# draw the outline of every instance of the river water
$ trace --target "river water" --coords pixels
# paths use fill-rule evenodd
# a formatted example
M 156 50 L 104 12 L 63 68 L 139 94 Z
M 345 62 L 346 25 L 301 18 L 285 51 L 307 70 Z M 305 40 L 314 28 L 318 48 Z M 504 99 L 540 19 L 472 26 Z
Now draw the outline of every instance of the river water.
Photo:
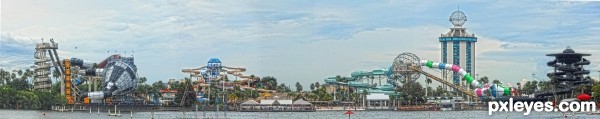
M 353 111 L 354 113 L 350 118 L 357 119 L 439 119 L 443 118 L 454 119 L 485 118 L 519 119 L 523 118 L 538 119 L 561 119 L 565 118 L 561 112 L 533 112 L 529 115 L 525 116 L 522 112 L 499 112 L 489 116 L 487 111 Z M 107 112 L 100 112 L 100 115 L 96 112 L 61 112 L 49 111 L 27 110 L 0 110 L 0 118 L 5 119 L 32 119 L 37 118 L 60 119 L 64 118 L 75 119 L 128 119 L 132 118 L 141 119 L 147 119 L 152 117 L 152 112 L 134 112 L 132 116 L 129 112 L 122 112 L 122 116 L 118 117 L 111 116 L 107 116 Z M 236 119 L 346 119 L 349 117 L 343 113 L 346 111 L 320 111 L 316 112 L 227 112 L 227 118 Z M 214 118 L 223 118 L 223 112 L 195 112 L 186 112 L 185 118 L 201 118 L 205 117 Z M 154 117 L 158 119 L 163 118 L 183 118 L 183 112 L 154 112 Z M 600 118 L 600 115 L 587 115 L 583 113 L 577 113 L 572 116 L 567 117 L 571 119 L 596 119 Z

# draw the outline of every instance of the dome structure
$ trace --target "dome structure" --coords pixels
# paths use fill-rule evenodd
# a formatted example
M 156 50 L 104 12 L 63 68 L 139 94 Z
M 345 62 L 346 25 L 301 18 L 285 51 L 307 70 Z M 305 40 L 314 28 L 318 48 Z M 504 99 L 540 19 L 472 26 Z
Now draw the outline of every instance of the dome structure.
M 455 27 L 460 27 L 467 21 L 467 17 L 466 16 L 462 11 L 458 10 L 456 11 L 455 11 L 450 15 L 449 20 Z

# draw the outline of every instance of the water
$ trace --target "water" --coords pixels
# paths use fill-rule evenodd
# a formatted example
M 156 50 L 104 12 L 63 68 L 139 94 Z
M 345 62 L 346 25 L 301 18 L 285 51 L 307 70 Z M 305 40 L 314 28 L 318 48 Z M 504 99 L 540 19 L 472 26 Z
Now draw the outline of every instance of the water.
M 522 119 L 520 118 L 540 119 L 561 119 L 565 118 L 561 112 L 533 112 L 527 116 L 520 112 L 508 112 L 495 113 L 489 116 L 487 111 L 401 111 L 352 111 L 356 113 L 351 116 L 352 119 L 442 119 L 440 118 L 455 119 L 483 118 Z M 107 116 L 107 112 L 101 112 L 99 116 L 96 112 L 70 112 L 41 111 L 35 110 L 0 110 L 0 119 L 24 119 L 43 118 L 54 119 L 58 118 L 91 119 L 119 119 L 117 118 L 126 119 L 132 118 L 141 119 L 147 119 L 151 118 L 151 112 L 134 112 L 131 118 L 129 112 L 122 112 L 122 117 Z M 234 119 L 347 119 L 349 116 L 342 114 L 346 111 L 320 111 L 316 112 L 227 112 L 227 117 Z M 155 112 L 155 118 L 159 119 L 164 118 L 183 118 L 183 112 Z M 570 119 L 596 119 L 600 118 L 600 115 L 588 115 L 581 113 L 574 116 L 569 116 Z M 187 112 L 185 118 L 203 118 L 203 113 L 201 112 Z M 223 118 L 223 112 L 206 112 L 206 117 L 217 118 L 215 117 Z

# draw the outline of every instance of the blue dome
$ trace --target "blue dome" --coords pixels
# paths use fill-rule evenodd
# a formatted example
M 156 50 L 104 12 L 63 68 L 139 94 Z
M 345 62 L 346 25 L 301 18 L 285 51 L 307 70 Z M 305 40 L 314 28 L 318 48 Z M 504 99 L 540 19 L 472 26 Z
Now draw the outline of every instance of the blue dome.
M 208 63 L 221 63 L 221 61 L 217 58 L 213 58 L 209 59 Z

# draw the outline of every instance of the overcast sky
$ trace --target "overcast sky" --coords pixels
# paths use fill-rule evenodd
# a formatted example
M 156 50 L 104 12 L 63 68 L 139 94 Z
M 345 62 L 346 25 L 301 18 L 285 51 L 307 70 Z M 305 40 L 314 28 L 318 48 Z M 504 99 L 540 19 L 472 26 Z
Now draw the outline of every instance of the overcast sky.
M 216 0 L 192 0 L 188 1 L 170 0 L 103 0 L 92 1 L 68 0 L 1 0 L 1 11 L 0 67 L 7 69 L 25 68 L 33 65 L 34 44 L 44 39 L 54 38 L 59 44 L 59 54 L 61 58 L 76 57 L 98 62 L 116 51 L 121 54 L 134 55 L 139 75 L 147 77 L 150 82 L 187 77 L 180 69 L 199 67 L 213 57 L 220 58 L 224 66 L 248 68 L 247 75 L 254 74 L 258 76 L 274 76 L 282 83 L 291 84 L 299 81 L 306 87 L 309 83 L 322 82 L 324 78 L 337 75 L 349 76 L 352 71 L 378 69 L 390 66 L 395 57 L 400 53 L 409 52 L 415 53 L 422 59 L 440 60 L 440 45 L 438 37 L 452 26 L 447 17 L 458 8 L 465 13 L 468 19 L 464 27 L 479 38 L 476 47 L 477 74 L 500 80 L 506 83 L 514 83 L 523 79 L 531 79 L 531 73 L 537 73 L 536 78 L 542 80 L 547 79 L 544 74 L 548 69 L 544 62 L 551 60 L 544 54 L 560 52 L 568 46 L 572 47 L 576 52 L 592 53 L 588 59 L 593 62 L 588 68 L 593 71 L 593 77 L 598 77 L 600 58 L 600 2 L 566 1 L 546 0 L 542 1 L 504 0 L 493 1 L 469 0 L 451 1 L 445 0 L 435 1 L 425 0 L 411 2 L 403 0 L 370 1 L 353 1 L 343 0 L 337 1 L 305 0 L 294 1 Z

